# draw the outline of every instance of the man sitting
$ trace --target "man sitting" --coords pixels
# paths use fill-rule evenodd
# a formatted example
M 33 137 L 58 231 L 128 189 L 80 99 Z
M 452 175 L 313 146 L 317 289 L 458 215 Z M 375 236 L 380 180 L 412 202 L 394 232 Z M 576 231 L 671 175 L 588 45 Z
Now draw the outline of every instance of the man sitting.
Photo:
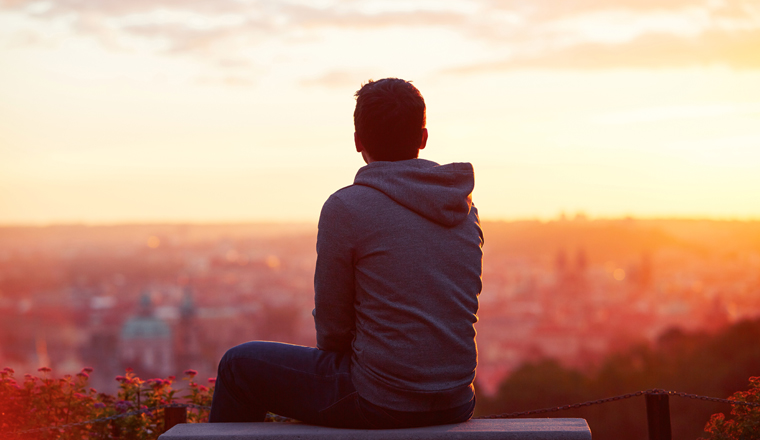
M 475 401 L 473 386 L 477 357 L 474 326 L 481 287 L 483 234 L 470 196 L 474 187 L 473 167 L 468 163 L 437 164 L 417 157 L 428 141 L 424 100 L 414 85 L 401 79 L 391 78 L 367 82 L 356 94 L 354 145 L 367 164 L 358 171 L 353 184 L 336 192 L 325 202 L 320 216 L 317 243 L 314 316 L 317 335 L 317 348 L 257 341 L 231 348 L 220 362 L 210 422 L 262 422 L 267 411 L 318 425 L 357 428 L 398 428 L 463 422 L 472 417 Z

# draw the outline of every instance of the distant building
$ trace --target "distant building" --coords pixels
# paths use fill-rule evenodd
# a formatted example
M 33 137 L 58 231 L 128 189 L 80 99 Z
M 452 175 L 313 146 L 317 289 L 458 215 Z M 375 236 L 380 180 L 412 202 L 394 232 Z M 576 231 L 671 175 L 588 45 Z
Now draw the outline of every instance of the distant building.
M 114 376 L 125 373 L 120 363 L 118 350 L 120 329 L 118 323 L 122 318 L 115 298 L 110 296 L 98 296 L 91 299 L 89 307 L 89 319 L 85 328 L 89 337 L 87 343 L 80 348 L 80 355 L 83 365 L 96 367 L 90 377 L 89 384 L 98 390 L 104 392 L 112 393 L 116 390 Z
M 580 277 L 584 277 L 587 271 L 588 267 L 588 260 L 586 252 L 584 248 L 579 248 L 576 253 L 575 268 L 576 276 Z
M 175 373 L 172 334 L 171 328 L 162 320 L 155 317 L 153 313 L 153 308 L 148 294 L 143 294 L 136 315 L 125 322 L 120 332 L 120 361 L 123 366 L 133 368 L 139 377 L 151 377 L 158 376 L 165 377 Z
M 197 311 L 191 289 L 187 287 L 184 292 L 181 304 L 179 310 L 179 321 L 176 326 L 175 341 L 175 346 L 176 362 L 179 370 L 194 369 L 198 370 L 203 362 L 201 355 L 201 343 L 199 333 L 199 326 L 196 319 Z
M 557 279 L 561 280 L 567 277 L 568 273 L 568 266 L 567 257 L 566 253 L 564 249 L 561 249 L 556 252 L 555 257 L 554 266 L 555 264 L 555 271 Z
M 555 255 L 554 264 L 555 282 L 562 286 L 565 295 L 577 296 L 579 293 L 580 284 L 585 281 L 588 265 L 588 260 L 586 252 L 584 248 L 580 248 L 576 251 L 574 263 L 571 263 L 564 249 L 558 250 Z

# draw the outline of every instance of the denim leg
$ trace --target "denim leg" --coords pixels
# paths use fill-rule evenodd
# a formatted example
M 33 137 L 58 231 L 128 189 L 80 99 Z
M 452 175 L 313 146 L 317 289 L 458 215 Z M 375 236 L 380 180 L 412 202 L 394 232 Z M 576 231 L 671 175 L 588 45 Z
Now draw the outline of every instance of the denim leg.
M 267 411 L 310 423 L 323 424 L 319 413 L 355 392 L 350 376 L 350 354 L 325 351 L 314 348 L 273 342 L 254 341 L 237 346 L 227 351 L 220 362 L 209 422 L 262 422 Z
M 463 405 L 446 410 L 427 412 L 404 412 L 378 407 L 357 395 L 350 377 L 350 353 L 329 352 L 314 348 L 273 342 L 254 341 L 237 346 L 227 351 L 219 365 L 209 422 L 263 422 L 267 411 L 313 424 L 346 428 L 402 428 L 463 422 L 472 417 L 475 404 L 475 398 Z

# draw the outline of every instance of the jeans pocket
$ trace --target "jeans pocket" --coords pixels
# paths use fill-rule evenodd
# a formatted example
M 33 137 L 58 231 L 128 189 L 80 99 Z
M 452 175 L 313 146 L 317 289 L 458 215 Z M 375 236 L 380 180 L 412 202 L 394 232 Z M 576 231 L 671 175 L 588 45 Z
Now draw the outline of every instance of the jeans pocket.
M 445 410 L 412 412 L 398 411 L 384 408 L 376 405 L 358 396 L 357 403 L 366 420 L 374 427 L 383 429 L 400 428 L 408 428 L 424 426 L 459 423 L 465 422 L 472 417 L 474 410 L 475 402 L 474 398 L 465 404 L 460 406 Z
M 337 401 L 333 404 L 319 412 L 319 424 L 325 426 L 344 428 L 363 429 L 376 428 L 364 415 L 359 406 L 358 400 L 359 398 L 358 393 L 354 392 Z
M 404 425 L 404 421 L 396 417 L 395 417 L 383 408 L 376 405 L 357 395 L 357 406 L 364 419 L 368 421 L 373 428 L 380 429 L 389 429 L 401 427 Z

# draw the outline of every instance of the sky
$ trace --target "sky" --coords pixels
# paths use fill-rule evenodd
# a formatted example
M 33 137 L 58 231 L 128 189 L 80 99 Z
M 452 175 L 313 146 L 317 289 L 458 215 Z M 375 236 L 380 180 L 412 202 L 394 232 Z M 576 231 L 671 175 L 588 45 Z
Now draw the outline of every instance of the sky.
M 546 219 L 582 212 L 591 217 L 698 217 L 728 219 L 760 219 L 760 1 L 756 0 L 466 0 L 205 0 L 0 0 L 0 224 L 171 222 L 316 221 L 323 201 L 334 191 L 350 184 L 362 161 L 353 146 L 353 93 L 370 78 L 398 77 L 413 81 L 425 98 L 430 139 L 421 157 L 439 162 L 472 162 L 477 176 L 473 198 L 483 220 Z

